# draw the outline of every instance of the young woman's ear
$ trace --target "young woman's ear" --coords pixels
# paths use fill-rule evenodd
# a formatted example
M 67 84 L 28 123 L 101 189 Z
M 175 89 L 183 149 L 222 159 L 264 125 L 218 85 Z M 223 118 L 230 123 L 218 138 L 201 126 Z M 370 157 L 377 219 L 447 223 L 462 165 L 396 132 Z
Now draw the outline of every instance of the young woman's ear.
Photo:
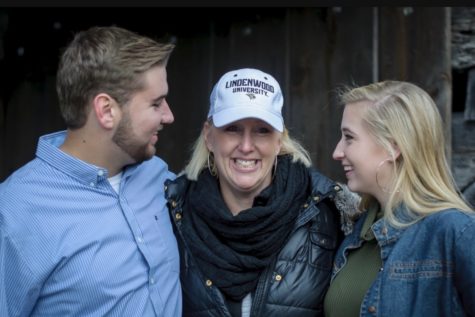
M 397 144 L 394 142 L 392 142 L 392 146 L 394 155 L 394 159 L 396 160 L 400 157 L 401 153 L 399 148 Z

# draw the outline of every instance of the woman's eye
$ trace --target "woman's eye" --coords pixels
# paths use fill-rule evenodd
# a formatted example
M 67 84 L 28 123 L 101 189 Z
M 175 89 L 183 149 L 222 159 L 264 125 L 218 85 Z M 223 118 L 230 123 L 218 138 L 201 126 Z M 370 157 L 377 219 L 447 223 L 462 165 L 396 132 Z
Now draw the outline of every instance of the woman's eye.
M 234 125 L 229 125 L 231 126 L 227 126 L 225 129 L 226 132 L 235 132 L 239 131 L 238 127 Z
M 257 129 L 257 132 L 260 134 L 266 134 L 271 132 L 271 130 L 269 128 L 265 127 L 261 127 Z

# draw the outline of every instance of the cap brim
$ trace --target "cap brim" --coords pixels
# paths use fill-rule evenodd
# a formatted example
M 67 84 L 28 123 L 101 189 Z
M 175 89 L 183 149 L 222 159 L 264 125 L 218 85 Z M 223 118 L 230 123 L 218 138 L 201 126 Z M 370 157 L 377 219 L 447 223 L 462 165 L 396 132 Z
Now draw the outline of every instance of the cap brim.
M 280 115 L 277 115 L 267 111 L 262 111 L 261 109 L 254 107 L 244 107 L 241 105 L 237 107 L 230 107 L 222 110 L 216 113 L 212 117 L 214 126 L 221 127 L 229 124 L 233 122 L 247 118 L 254 118 L 262 120 L 270 125 L 279 132 L 283 132 L 283 121 Z

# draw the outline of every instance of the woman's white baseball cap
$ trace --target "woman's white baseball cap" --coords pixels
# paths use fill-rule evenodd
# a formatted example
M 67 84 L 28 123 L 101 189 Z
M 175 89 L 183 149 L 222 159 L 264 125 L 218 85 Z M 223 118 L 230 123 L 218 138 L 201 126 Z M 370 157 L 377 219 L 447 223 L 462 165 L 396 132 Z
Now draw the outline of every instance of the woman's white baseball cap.
M 283 97 L 279 84 L 273 76 L 256 69 L 246 68 L 228 72 L 223 75 L 216 84 L 213 89 L 210 98 L 210 106 L 208 118 L 212 118 L 214 126 L 221 127 L 241 119 L 248 118 L 256 118 L 264 121 L 280 132 L 283 132 L 283 119 L 282 115 Z

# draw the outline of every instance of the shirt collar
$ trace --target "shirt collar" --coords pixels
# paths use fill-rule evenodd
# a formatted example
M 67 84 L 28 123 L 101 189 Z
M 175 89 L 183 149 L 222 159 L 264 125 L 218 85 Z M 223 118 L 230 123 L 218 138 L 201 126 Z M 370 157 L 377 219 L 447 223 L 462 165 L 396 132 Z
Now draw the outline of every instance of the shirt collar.
M 372 230 L 372 228 L 373 224 L 383 216 L 383 212 L 381 210 L 380 206 L 376 203 L 372 203 L 369 207 L 367 216 L 364 221 L 360 235 L 360 238 L 367 241 L 370 241 L 376 238 Z
M 90 164 L 72 156 L 59 149 L 59 147 L 63 144 L 66 137 L 66 131 L 61 131 L 42 136 L 40 137 L 36 153 L 37 157 L 53 167 L 85 184 L 89 186 L 95 187 L 99 181 L 107 179 L 108 175 L 107 169 Z

